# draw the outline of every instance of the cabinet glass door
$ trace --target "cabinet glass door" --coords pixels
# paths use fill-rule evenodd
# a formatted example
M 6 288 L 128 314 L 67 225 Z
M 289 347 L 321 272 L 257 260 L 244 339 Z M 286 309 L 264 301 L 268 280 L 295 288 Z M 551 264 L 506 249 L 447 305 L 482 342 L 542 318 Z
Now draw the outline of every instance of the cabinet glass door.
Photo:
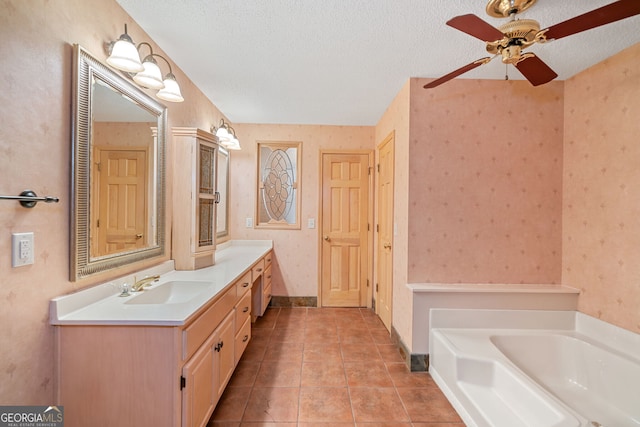
M 215 216 L 217 195 L 216 190 L 216 147 L 212 145 L 201 142 L 198 145 L 198 153 L 199 179 L 198 186 L 199 190 L 198 197 L 198 222 L 197 224 L 198 248 L 213 246 L 215 242 Z

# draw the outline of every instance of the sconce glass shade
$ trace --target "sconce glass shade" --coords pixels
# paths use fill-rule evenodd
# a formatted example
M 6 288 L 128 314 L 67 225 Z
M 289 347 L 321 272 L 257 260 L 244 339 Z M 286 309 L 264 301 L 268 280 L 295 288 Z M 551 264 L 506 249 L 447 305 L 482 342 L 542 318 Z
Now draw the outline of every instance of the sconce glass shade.
M 165 87 L 162 78 L 162 74 L 159 67 L 156 62 L 150 54 L 144 60 L 142 64 L 144 68 L 144 70 L 136 74 L 133 78 L 134 81 L 141 86 L 152 89 L 161 89 Z
M 184 100 L 181 94 L 180 89 L 175 77 L 172 73 L 168 73 L 165 77 L 164 82 L 164 88 L 158 91 L 156 95 L 160 99 L 171 102 L 183 102 Z
M 223 146 L 229 150 L 241 150 L 241 147 L 238 139 L 234 136 L 232 136 L 231 140 L 229 140 L 225 145 L 223 142 Z
M 239 141 L 236 136 L 234 131 L 232 127 L 222 119 L 221 119 L 219 127 L 216 130 L 216 137 L 218 138 L 220 145 L 230 150 L 239 150 L 241 149 Z M 214 127 L 211 128 L 214 129 Z
M 224 147 L 226 142 L 230 141 L 231 137 L 231 135 L 228 131 L 226 127 L 222 126 L 220 126 L 216 132 L 216 135 L 221 143 Z
M 120 70 L 133 73 L 141 72 L 145 69 L 140 61 L 140 57 L 138 51 L 131 38 L 125 33 L 120 36 L 120 37 L 112 46 L 110 55 L 106 61 L 108 64 Z

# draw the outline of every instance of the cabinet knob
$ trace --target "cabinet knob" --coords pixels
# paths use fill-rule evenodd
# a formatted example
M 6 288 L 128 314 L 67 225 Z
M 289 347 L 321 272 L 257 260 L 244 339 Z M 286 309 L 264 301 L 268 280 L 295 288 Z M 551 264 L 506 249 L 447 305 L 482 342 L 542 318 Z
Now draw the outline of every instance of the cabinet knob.
M 262 272 L 263 269 L 261 268 L 257 268 L 256 271 L 258 272 Z
M 243 313 L 247 313 L 249 311 L 249 307 L 244 307 L 242 311 Z
M 248 335 L 245 335 L 243 339 L 243 343 L 244 342 L 248 341 L 249 337 Z
M 250 283 L 246 282 L 242 284 L 242 287 L 246 288 L 247 286 L 248 288 L 249 284 Z
M 329 236 L 327 235 L 326 235 L 322 238 L 326 241 L 329 242 L 331 240 Z

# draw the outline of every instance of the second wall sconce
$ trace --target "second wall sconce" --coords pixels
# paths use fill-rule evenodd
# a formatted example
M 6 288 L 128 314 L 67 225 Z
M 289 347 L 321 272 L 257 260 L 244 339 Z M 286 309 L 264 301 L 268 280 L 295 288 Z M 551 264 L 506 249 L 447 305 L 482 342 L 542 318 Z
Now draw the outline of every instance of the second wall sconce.
M 150 44 L 146 42 L 141 42 L 136 46 L 127 32 L 127 26 L 125 23 L 125 32 L 120 36 L 118 40 L 108 43 L 109 56 L 106 61 L 110 65 L 117 69 L 126 72 L 139 85 L 145 88 L 154 89 L 158 90 L 156 96 L 160 99 L 171 102 L 182 102 L 184 99 L 181 94 L 179 86 L 173 73 L 169 61 L 161 55 L 154 53 Z M 169 71 L 163 78 L 159 66 L 154 58 L 161 58 L 167 64 Z M 140 57 L 140 49 L 144 45 L 149 48 L 149 53 L 141 62 Z
M 211 127 L 211 132 L 217 136 L 219 141 L 221 145 L 229 150 L 241 150 L 241 147 L 239 141 L 236 136 L 234 129 L 230 126 L 231 125 L 222 118 L 219 125 L 216 129 L 215 125 Z

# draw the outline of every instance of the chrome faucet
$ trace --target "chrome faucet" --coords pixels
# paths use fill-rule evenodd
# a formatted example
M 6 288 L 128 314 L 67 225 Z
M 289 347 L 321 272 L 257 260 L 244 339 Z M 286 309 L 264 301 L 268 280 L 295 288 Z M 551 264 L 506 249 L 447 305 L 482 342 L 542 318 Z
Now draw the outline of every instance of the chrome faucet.
M 150 286 L 151 282 L 158 281 L 160 277 L 159 275 L 156 275 L 152 276 L 148 276 L 143 278 L 139 280 L 134 283 L 131 290 L 135 292 L 143 291 L 145 286 Z

